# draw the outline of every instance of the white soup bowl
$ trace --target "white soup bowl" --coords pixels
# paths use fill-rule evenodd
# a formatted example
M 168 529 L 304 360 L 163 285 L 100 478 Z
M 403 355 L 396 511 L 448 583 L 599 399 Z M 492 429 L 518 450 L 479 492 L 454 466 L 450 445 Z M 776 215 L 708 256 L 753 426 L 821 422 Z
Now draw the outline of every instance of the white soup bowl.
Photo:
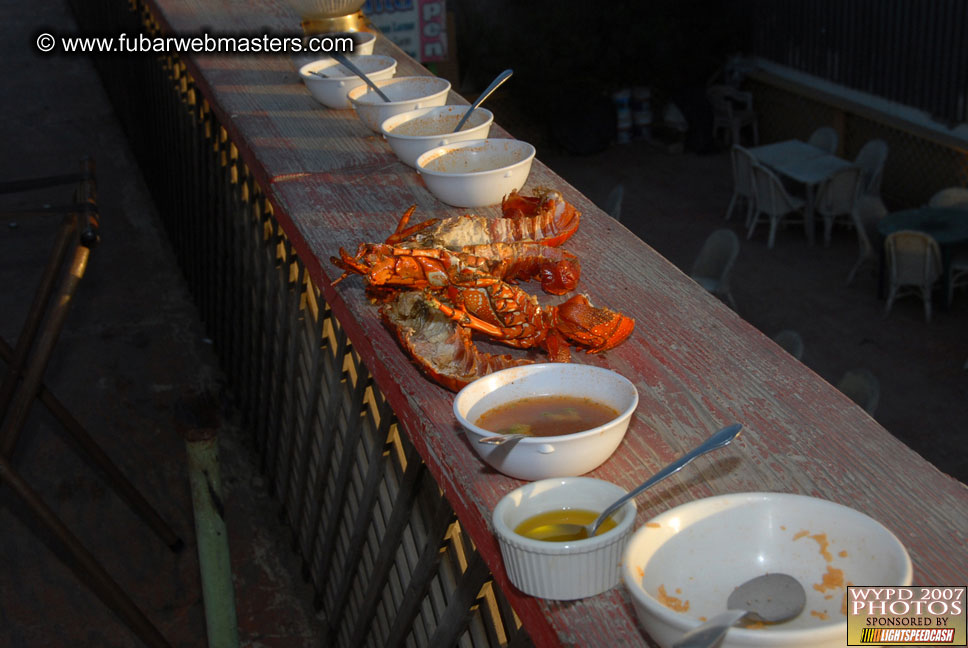
M 454 414 L 464 428 L 473 450 L 488 464 L 504 474 L 524 480 L 536 480 L 554 477 L 578 476 L 597 468 L 613 454 L 623 439 L 638 403 L 638 392 L 628 379 L 609 369 L 573 363 L 540 363 L 505 369 L 483 376 L 465 386 L 454 398 Z M 572 396 L 590 399 L 616 410 L 618 415 L 604 425 L 567 435 L 527 437 L 497 445 L 479 443 L 479 438 L 497 435 L 475 424 L 483 413 L 501 405 L 525 398 L 550 395 Z
M 364 81 L 332 58 L 326 57 L 309 62 L 299 69 L 299 74 L 307 88 L 316 100 L 329 108 L 340 109 L 348 109 L 352 107 L 347 96 L 350 90 L 365 85 Z M 392 57 L 380 55 L 369 55 L 365 56 L 354 56 L 349 59 L 374 81 L 389 79 L 395 74 L 397 63 Z M 325 79 L 313 73 L 318 72 L 325 74 Z
M 451 86 L 450 82 L 441 78 L 429 76 L 402 76 L 373 82 L 390 98 L 389 102 L 384 101 L 379 95 L 366 85 L 359 86 L 348 92 L 348 99 L 362 122 L 373 131 L 380 132 L 381 124 L 390 117 L 420 108 L 445 105 Z
M 416 161 L 419 156 L 430 149 L 456 142 L 486 138 L 493 122 L 493 113 L 483 108 L 475 109 L 459 133 L 453 132 L 458 122 L 468 110 L 469 106 L 446 105 L 419 109 L 396 115 L 385 120 L 381 126 L 381 130 L 390 147 L 401 161 L 412 167 L 416 167 Z
M 436 147 L 419 156 L 416 161 L 416 166 L 429 190 L 440 200 L 452 206 L 472 208 L 498 204 L 507 195 L 522 188 L 528 177 L 536 151 L 531 144 L 518 139 L 492 139 L 472 140 Z

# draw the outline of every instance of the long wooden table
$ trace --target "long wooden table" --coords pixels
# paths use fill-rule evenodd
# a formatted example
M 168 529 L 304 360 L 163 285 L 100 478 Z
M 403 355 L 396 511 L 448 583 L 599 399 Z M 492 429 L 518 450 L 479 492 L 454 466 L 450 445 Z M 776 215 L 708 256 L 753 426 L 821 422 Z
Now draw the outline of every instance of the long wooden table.
M 601 356 L 578 355 L 576 361 L 610 367 L 635 382 L 641 400 L 621 448 L 591 475 L 630 488 L 728 422 L 741 421 L 746 428 L 737 442 L 660 485 L 639 502 L 637 526 L 673 505 L 716 494 L 747 491 L 802 492 L 863 510 L 893 531 L 910 550 L 917 584 L 934 585 L 968 583 L 968 488 L 943 474 L 896 439 L 844 395 L 803 366 L 537 160 L 525 188 L 553 186 L 584 213 L 580 229 L 566 246 L 582 259 L 582 289 L 596 303 L 635 317 L 637 330 L 625 344 Z M 416 219 L 460 215 L 433 198 L 413 170 L 396 160 L 386 143 L 367 129 L 351 111 L 331 111 L 314 102 L 287 57 L 188 55 L 161 63 L 195 119 L 210 113 L 225 130 L 212 136 L 225 187 L 244 187 L 224 199 L 216 190 L 210 209 L 249 212 L 253 193 L 264 192 L 265 206 L 256 227 L 259 238 L 267 231 L 284 290 L 303 280 L 285 263 L 294 258 L 312 289 L 282 299 L 280 308 L 304 309 L 307 299 L 320 312 L 332 313 L 333 323 L 318 323 L 325 339 L 333 325 L 345 334 L 360 363 L 342 369 L 343 389 L 363 367 L 454 512 L 481 560 L 536 645 L 624 646 L 647 645 L 623 587 L 582 601 L 562 603 L 524 596 L 508 582 L 489 517 L 499 498 L 522 483 L 489 470 L 474 454 L 451 413 L 452 395 L 421 375 L 380 320 L 357 277 L 332 285 L 341 272 L 327 261 L 341 247 L 353 250 L 360 241 L 383 241 L 407 207 L 417 205 Z M 258 0 L 241 5 L 223 0 L 152 0 L 139 7 L 140 20 L 164 33 L 196 33 L 204 26 L 225 33 L 265 29 L 292 31 L 297 19 L 282 1 Z M 204 205 L 170 229 L 178 240 L 182 227 L 208 229 L 217 245 L 214 256 L 234 253 L 234 226 L 207 223 Z M 375 50 L 399 59 L 398 75 L 427 73 L 382 36 Z M 261 439 L 271 468 L 287 455 L 299 461 L 300 447 Z M 307 496 L 342 498 L 358 487 L 351 484 L 336 490 L 311 478 Z M 334 643 L 350 645 L 362 635 L 342 630 L 326 603 L 322 604 L 334 627 Z M 220 285 L 198 296 L 203 314 L 223 299 Z M 208 266 L 185 253 L 188 275 L 204 274 Z M 204 151 L 185 158 L 194 170 L 212 164 Z M 105 15 L 127 10 L 121 0 L 101 0 Z M 354 593 L 365 581 L 339 596 L 341 602 L 370 597 Z M 192 191 L 183 191 L 171 203 L 192 205 Z M 256 389 L 240 396 L 255 401 L 269 396 Z M 176 139 L 167 145 L 177 161 L 182 142 Z M 362 525 L 358 537 L 380 548 Z M 362 383 L 359 399 L 370 399 L 370 386 Z M 282 488 L 281 500 L 302 486 Z M 312 441 L 326 445 L 325 428 Z M 496 207 L 477 211 L 497 217 Z M 508 135 L 498 126 L 491 135 Z M 275 390 L 271 379 L 261 389 Z

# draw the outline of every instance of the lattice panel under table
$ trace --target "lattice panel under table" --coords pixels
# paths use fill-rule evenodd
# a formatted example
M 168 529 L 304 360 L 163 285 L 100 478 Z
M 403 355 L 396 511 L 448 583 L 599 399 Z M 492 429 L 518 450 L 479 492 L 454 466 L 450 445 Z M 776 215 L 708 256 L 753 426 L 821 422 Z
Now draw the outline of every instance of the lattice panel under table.
M 328 627 L 327 646 L 523 646 L 531 643 L 431 475 L 396 420 L 387 401 L 313 282 L 273 213 L 270 202 L 183 61 L 176 56 L 98 59 L 100 72 L 151 189 L 175 253 L 228 378 L 245 426 L 251 431 L 270 490 L 282 506 L 282 514 Z M 148 3 L 99 0 L 73 3 L 81 28 L 156 35 L 161 31 Z

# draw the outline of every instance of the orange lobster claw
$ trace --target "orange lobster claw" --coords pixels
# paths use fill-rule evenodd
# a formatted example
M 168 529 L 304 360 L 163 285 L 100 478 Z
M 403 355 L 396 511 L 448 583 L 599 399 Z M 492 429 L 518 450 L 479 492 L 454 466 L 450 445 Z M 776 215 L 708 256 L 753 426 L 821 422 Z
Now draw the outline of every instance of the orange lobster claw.
M 568 340 L 588 348 L 588 353 L 597 353 L 614 348 L 627 339 L 634 329 L 634 320 L 622 314 L 606 308 L 593 307 L 585 295 L 576 295 L 557 307 L 557 328 Z

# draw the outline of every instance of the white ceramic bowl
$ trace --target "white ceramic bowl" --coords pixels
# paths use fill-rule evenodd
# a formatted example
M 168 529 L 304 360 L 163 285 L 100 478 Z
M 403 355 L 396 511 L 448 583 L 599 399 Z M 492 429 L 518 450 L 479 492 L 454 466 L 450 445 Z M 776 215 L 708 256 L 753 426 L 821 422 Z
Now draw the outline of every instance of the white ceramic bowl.
M 638 405 L 638 392 L 628 379 L 609 369 L 573 363 L 541 363 L 501 370 L 482 377 L 465 386 L 454 398 L 454 414 L 465 430 L 472 447 L 487 463 L 500 472 L 524 480 L 534 480 L 581 475 L 595 469 L 612 455 L 624 437 L 632 415 Z M 494 407 L 520 399 L 544 395 L 564 395 L 588 398 L 609 406 L 620 412 L 617 417 L 604 425 L 569 435 L 524 438 L 500 445 L 478 443 L 478 439 L 496 434 L 475 425 L 481 415 Z
M 376 34 L 371 32 L 355 31 L 353 32 L 335 32 L 318 34 L 303 37 L 303 53 L 292 56 L 291 59 L 297 70 L 309 63 L 324 57 L 330 50 L 329 48 L 335 47 L 335 42 L 311 45 L 308 41 L 314 38 L 329 38 L 333 39 L 346 37 L 353 38 L 353 51 L 344 54 L 357 56 L 373 54 L 376 40 Z
M 347 97 L 347 93 L 354 88 L 365 85 L 364 81 L 341 65 L 334 58 L 326 57 L 303 65 L 299 70 L 300 76 L 314 98 L 325 106 L 336 109 L 348 109 L 352 107 Z M 368 76 L 375 81 L 389 79 L 395 74 L 397 63 L 392 57 L 380 55 L 368 55 L 364 56 L 354 56 L 350 59 Z M 312 72 L 322 72 L 328 78 L 321 78 Z
M 401 161 L 412 167 L 416 167 L 416 161 L 419 156 L 430 149 L 456 142 L 486 138 L 493 122 L 493 113 L 483 108 L 476 109 L 458 134 L 453 131 L 459 121 L 464 115 L 470 106 L 447 105 L 420 109 L 396 115 L 385 120 L 380 128 L 390 146 Z
M 348 93 L 348 98 L 362 122 L 374 131 L 379 132 L 381 124 L 391 116 L 425 107 L 445 105 L 451 83 L 443 78 L 428 76 L 404 76 L 374 82 L 392 101 L 386 102 L 371 89 L 364 85 L 355 88 Z
M 572 600 L 596 595 L 616 585 L 620 579 L 620 560 L 634 522 L 636 509 L 633 501 L 628 502 L 612 516 L 616 527 L 591 538 L 570 542 L 550 542 L 531 539 L 513 532 L 520 523 L 537 514 L 553 510 L 582 509 L 600 512 L 627 492 L 615 484 L 587 477 L 571 477 L 537 481 L 518 488 L 501 499 L 494 510 L 493 523 L 509 578 L 518 589 L 529 595 L 556 600 Z
M 527 180 L 535 154 L 535 148 L 529 143 L 511 139 L 484 139 L 466 141 L 433 148 L 417 158 L 416 167 L 430 191 L 440 200 L 450 205 L 460 207 L 480 207 L 497 204 L 513 190 L 520 190 Z
M 807 593 L 806 607 L 798 617 L 781 624 L 756 629 L 730 628 L 722 644 L 723 648 L 819 648 L 844 646 L 847 634 L 847 618 L 841 607 L 846 605 L 846 587 L 832 586 L 842 575 L 843 585 L 906 586 L 912 582 L 912 566 L 905 548 L 889 530 L 863 513 L 826 500 L 799 495 L 775 493 L 739 493 L 702 499 L 673 508 L 653 518 L 630 538 L 623 560 L 622 574 L 643 629 L 663 648 L 670 646 L 684 633 L 700 624 L 700 617 L 710 618 L 725 610 L 726 599 L 735 587 L 756 576 L 771 572 L 784 572 L 798 579 Z M 667 595 L 689 603 L 688 611 L 678 612 L 658 601 L 660 585 Z

